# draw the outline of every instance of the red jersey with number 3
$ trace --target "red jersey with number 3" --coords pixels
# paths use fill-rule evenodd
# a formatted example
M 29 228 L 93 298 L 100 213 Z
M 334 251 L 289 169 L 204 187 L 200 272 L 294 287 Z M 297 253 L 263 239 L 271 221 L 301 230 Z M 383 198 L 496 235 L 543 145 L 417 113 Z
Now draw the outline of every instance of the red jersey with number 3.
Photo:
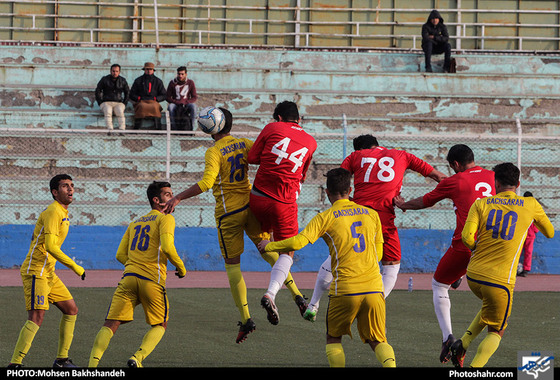
M 465 171 L 457 173 L 444 179 L 430 192 L 424 195 L 423 202 L 426 207 L 430 207 L 444 199 L 452 199 L 456 215 L 456 228 L 453 237 L 454 240 L 461 240 L 461 233 L 471 206 L 477 199 L 495 195 L 495 191 L 494 172 L 476 166 Z
M 388 149 L 384 147 L 374 147 L 376 148 L 357 150 L 350 154 L 343 162 L 341 166 L 354 174 L 354 190 L 353 201 L 361 205 L 368 206 L 379 212 L 385 212 L 394 213 L 393 198 L 400 193 L 404 176 L 407 168 L 426 176 L 433 171 L 433 167 L 414 155 L 403 150 L 393 149 Z
M 318 146 L 315 139 L 301 128 L 296 122 L 274 122 L 265 126 L 257 138 L 248 155 L 248 163 L 260 165 L 253 183 L 255 189 L 281 202 L 288 203 L 295 203 L 298 197 L 314 152 Z

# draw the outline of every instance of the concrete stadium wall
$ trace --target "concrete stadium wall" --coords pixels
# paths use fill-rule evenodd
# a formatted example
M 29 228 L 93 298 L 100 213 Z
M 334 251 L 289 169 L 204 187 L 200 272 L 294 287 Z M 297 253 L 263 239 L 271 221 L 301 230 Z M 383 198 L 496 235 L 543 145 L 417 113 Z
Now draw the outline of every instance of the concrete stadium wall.
M 403 138 L 385 139 L 390 145 L 408 150 L 439 165 L 438 170 L 448 170 L 444 160 L 446 150 L 451 144 L 466 141 L 459 136 L 493 134 L 511 137 L 517 134 L 515 118 L 523 118 L 523 134 L 549 137 L 560 136 L 560 109 L 556 106 L 560 95 L 560 57 L 527 55 L 457 55 L 458 74 L 423 73 L 423 56 L 412 53 L 359 53 L 316 51 L 312 52 L 235 50 L 229 49 L 148 49 L 70 48 L 1 46 L 0 53 L 0 125 L 4 130 L 0 136 L 0 171 L 0 210 L 6 218 L 0 220 L 0 267 L 19 265 L 27 251 L 32 226 L 38 213 L 49 201 L 47 192 L 41 193 L 53 170 L 69 169 L 81 185 L 80 195 L 86 203 L 73 205 L 72 229 L 65 246 L 89 267 L 110 268 L 115 264 L 114 253 L 123 232 L 121 220 L 109 222 L 103 218 L 112 209 L 130 220 L 135 212 L 121 212 L 119 207 L 143 198 L 145 181 L 164 172 L 163 161 L 149 162 L 154 157 L 163 155 L 164 149 L 146 140 L 136 146 L 138 138 L 69 136 L 60 139 L 45 137 L 10 140 L 8 131 L 41 128 L 64 130 L 103 130 L 103 116 L 95 103 L 93 91 L 99 78 L 108 74 L 111 63 L 121 63 L 122 73 L 131 85 L 145 61 L 156 62 L 158 76 L 166 83 L 174 77 L 177 66 L 186 64 L 199 92 L 199 106 L 218 105 L 232 109 L 238 132 L 257 132 L 269 121 L 276 103 L 285 99 L 298 101 L 306 129 L 315 134 L 339 134 L 324 142 L 315 158 L 313 174 L 304 191 L 308 196 L 301 208 L 301 226 L 326 205 L 321 190 L 324 170 L 341 162 L 342 113 L 347 115 L 349 135 L 395 133 Z M 432 271 L 447 247 L 454 219 L 452 210 L 448 207 L 433 211 L 401 214 L 397 217 L 408 229 L 402 229 L 403 271 Z M 176 217 L 181 223 L 177 239 L 178 249 L 193 270 L 219 270 L 223 267 L 214 230 L 210 193 L 198 202 L 181 208 Z M 554 142 L 540 141 L 523 154 L 530 161 L 523 167 L 525 187 L 540 190 L 547 206 L 560 198 L 559 146 Z M 207 143 L 184 142 L 173 140 L 173 154 L 185 160 L 172 166 L 172 180 L 181 188 L 202 172 L 202 152 Z M 542 235 L 537 242 L 535 272 L 560 274 L 560 247 L 558 238 L 541 242 Z M 493 142 L 482 150 L 478 161 L 486 166 L 505 159 L 514 161 L 516 150 L 510 139 Z M 326 247 L 319 243 L 298 255 L 294 270 L 315 271 L 326 256 Z M 246 256 L 247 270 L 267 270 L 254 250 Z M 413 175 L 406 178 L 410 188 L 421 189 L 434 186 Z M 433 212 L 445 214 L 437 225 L 417 227 L 433 216 Z M 439 136 L 436 141 L 414 141 L 430 132 Z M 441 70 L 441 57 L 436 57 L 436 71 Z M 127 121 L 130 126 L 132 108 L 129 104 Z
M 87 226 L 71 226 L 68 236 L 62 247 L 63 251 L 86 269 L 122 269 L 122 265 L 116 261 L 115 254 L 126 227 Z M 399 231 L 403 249 L 402 256 L 401 273 L 428 273 L 434 271 L 441 257 L 447 251 L 453 231 L 443 230 L 429 230 L 405 229 Z M 176 230 L 175 242 L 178 253 L 185 263 L 188 271 L 224 271 L 224 264 L 219 249 L 216 230 L 211 228 L 181 227 Z M 0 257 L 0 268 L 11 268 L 21 265 L 29 248 L 30 237 L 33 231 L 33 226 L 12 225 L 1 225 L 0 230 L 0 241 L 3 251 Z M 560 274 L 560 237 L 546 239 L 539 232 L 534 246 L 532 274 Z M 306 246 L 294 255 L 293 272 L 316 272 L 328 254 L 328 249 L 323 240 L 318 240 L 315 244 Z M 246 238 L 245 243 L 246 250 L 242 256 L 242 271 L 268 271 L 271 267 L 263 260 L 250 240 Z M 57 264 L 57 268 L 63 269 L 62 264 Z M 169 266 L 170 271 L 174 267 Z

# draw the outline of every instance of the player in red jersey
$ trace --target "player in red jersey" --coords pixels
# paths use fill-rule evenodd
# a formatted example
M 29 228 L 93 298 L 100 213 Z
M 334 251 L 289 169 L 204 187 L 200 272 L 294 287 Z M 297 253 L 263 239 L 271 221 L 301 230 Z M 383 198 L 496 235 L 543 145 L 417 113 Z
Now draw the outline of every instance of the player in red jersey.
M 300 120 L 298 108 L 294 102 L 284 101 L 276 106 L 273 117 L 276 121 L 266 125 L 257 138 L 248 155 L 248 163 L 259 165 L 253 184 L 250 199 L 250 209 L 261 224 L 263 231 L 271 232 L 274 240 L 283 240 L 298 234 L 298 208 L 296 202 L 317 145 L 316 140 L 299 126 Z M 278 311 L 274 302 L 276 295 L 286 279 L 292 265 L 294 251 L 284 253 L 283 251 L 271 270 L 270 282 L 266 293 L 261 300 L 261 304 L 267 312 L 268 320 L 273 324 L 277 324 L 279 319 Z M 307 302 L 302 298 L 298 305 L 302 315 L 307 307 Z
M 421 197 L 406 202 L 400 197 L 395 198 L 395 205 L 404 211 L 412 209 L 422 209 L 427 208 L 446 198 L 453 201 L 456 217 L 456 226 L 450 247 L 441 259 L 434 274 L 432 282 L 434 309 L 443 335 L 442 349 L 439 360 L 443 363 L 448 361 L 450 357 L 449 349 L 455 340 L 452 334 L 451 313 L 451 305 L 448 291 L 452 284 L 458 283 L 465 274 L 472 252 L 461 242 L 461 234 L 471 205 L 477 199 L 489 196 L 495 195 L 494 172 L 477 166 L 474 159 L 474 154 L 468 146 L 461 144 L 451 146 L 447 156 L 447 161 L 455 174 L 441 181 L 435 189 Z
M 424 176 L 439 182 L 446 176 L 423 160 L 403 150 L 380 147 L 376 138 L 370 135 L 361 135 L 354 140 L 354 147 L 355 151 L 344 160 L 341 166 L 354 174 L 354 187 L 353 202 L 372 208 L 378 212 L 383 227 L 384 249 L 382 262 L 383 268 L 383 279 L 386 298 L 393 288 L 400 268 L 401 248 L 397 229 L 394 222 L 395 214 L 393 199 L 400 194 L 406 170 L 412 170 Z
M 383 246 L 382 273 L 385 298 L 389 295 L 395 284 L 400 269 L 401 249 L 398 231 L 394 223 L 395 215 L 393 200 L 400 192 L 406 170 L 410 169 L 417 172 L 438 182 L 446 176 L 424 161 L 414 155 L 403 150 L 391 149 L 379 146 L 377 139 L 371 135 L 360 135 L 353 140 L 354 152 L 345 159 L 340 166 L 351 172 L 354 176 L 354 191 L 352 200 L 361 205 L 369 207 L 378 212 L 381 222 L 384 242 Z M 321 295 L 328 289 L 332 280 L 330 259 L 326 259 L 318 272 L 314 291 L 308 307 L 303 316 L 306 320 L 315 321 Z

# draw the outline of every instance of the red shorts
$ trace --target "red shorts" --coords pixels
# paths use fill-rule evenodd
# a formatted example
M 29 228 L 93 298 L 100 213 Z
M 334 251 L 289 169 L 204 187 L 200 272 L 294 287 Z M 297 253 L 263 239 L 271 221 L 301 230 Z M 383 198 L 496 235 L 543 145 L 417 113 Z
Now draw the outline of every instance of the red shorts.
M 298 234 L 298 208 L 296 203 L 288 204 L 276 201 L 276 200 L 267 196 L 262 196 L 251 193 L 250 198 L 250 208 L 252 212 L 259 221 L 263 231 L 271 233 L 274 241 L 280 241 L 294 236 Z
M 471 257 L 471 251 L 459 240 L 452 240 L 451 245 L 441 259 L 434 274 L 434 278 L 437 282 L 450 285 L 466 274 L 467 267 Z
M 401 261 L 401 246 L 397 228 L 394 223 L 395 218 L 395 214 L 387 212 L 378 212 L 382 226 L 382 230 L 384 242 L 383 245 L 383 255 L 382 262 L 393 261 Z

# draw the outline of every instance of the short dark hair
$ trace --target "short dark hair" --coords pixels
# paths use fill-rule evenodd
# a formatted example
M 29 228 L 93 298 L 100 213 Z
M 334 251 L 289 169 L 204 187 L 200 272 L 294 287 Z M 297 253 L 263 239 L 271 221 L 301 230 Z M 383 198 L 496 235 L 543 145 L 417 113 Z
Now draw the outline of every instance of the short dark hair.
M 532 192 L 528 191 L 524 192 L 523 196 L 526 197 L 533 197 L 533 196 Z
M 177 68 L 177 72 L 183 71 L 187 72 L 187 70 L 186 66 L 181 66 Z
M 335 195 L 335 194 L 344 195 L 350 192 L 352 174 L 347 170 L 343 168 L 336 168 L 328 171 L 326 175 L 327 179 L 326 183 L 329 193 Z
M 165 187 L 171 187 L 170 183 L 165 181 L 154 181 L 148 186 L 147 191 L 147 196 L 151 207 L 155 206 L 153 200 L 154 196 L 159 198 L 161 194 L 161 189 Z
M 520 170 L 512 163 L 502 163 L 497 165 L 492 169 L 495 173 L 495 180 L 500 182 L 500 184 L 507 186 L 517 186 L 519 182 L 520 174 Z
M 300 118 L 298 109 L 297 104 L 291 101 L 283 101 L 277 105 L 273 114 L 274 120 L 279 121 L 279 116 L 282 116 L 283 121 L 298 122 Z
M 121 70 L 121 66 L 120 65 L 115 63 L 116 64 L 112 64 L 111 67 L 112 70 L 114 67 L 118 67 L 119 69 L 120 70 Z
M 467 145 L 461 144 L 457 144 L 450 148 L 446 158 L 449 163 L 456 161 L 461 165 L 465 165 L 469 163 L 474 162 L 474 154 L 472 150 Z
M 58 174 L 51 178 L 49 185 L 50 191 L 53 198 L 54 200 L 54 196 L 52 193 L 53 190 L 58 190 L 60 182 L 63 180 L 72 180 L 71 176 L 67 174 Z
M 232 113 L 228 110 L 224 108 L 220 107 L 218 107 L 219 111 L 220 109 L 224 115 L 225 120 L 225 124 L 221 131 L 220 130 L 219 134 L 225 134 L 230 133 L 231 129 L 232 129 L 233 119 Z
M 379 146 L 377 139 L 373 135 L 369 134 L 365 135 L 361 135 L 353 139 L 353 146 L 355 151 L 365 149 L 369 149 L 375 146 Z

